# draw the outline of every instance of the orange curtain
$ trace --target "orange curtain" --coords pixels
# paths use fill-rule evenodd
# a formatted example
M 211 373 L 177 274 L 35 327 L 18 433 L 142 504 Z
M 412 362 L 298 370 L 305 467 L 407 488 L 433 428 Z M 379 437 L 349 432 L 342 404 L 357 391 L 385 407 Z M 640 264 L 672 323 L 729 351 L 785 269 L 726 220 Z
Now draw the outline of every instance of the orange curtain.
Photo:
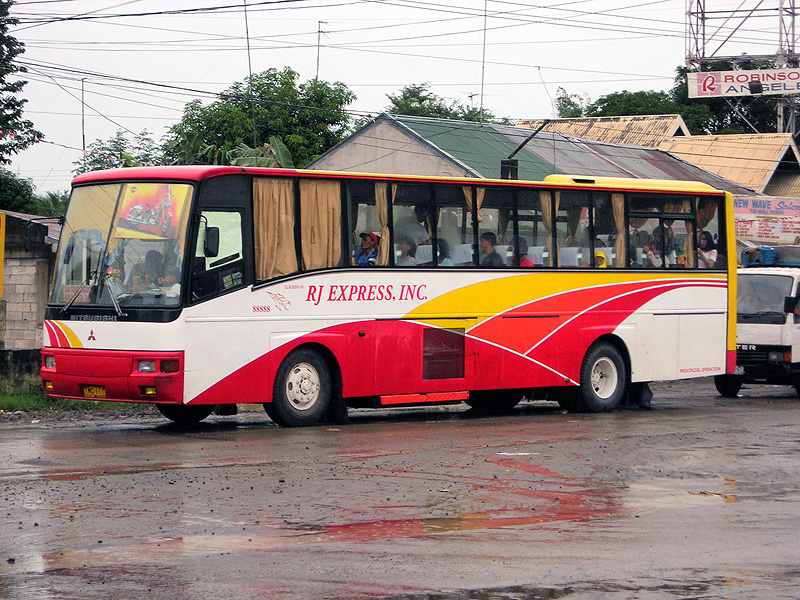
M 254 178 L 253 183 L 255 264 L 257 280 L 267 280 L 271 278 L 296 272 L 298 268 L 294 238 L 294 181 L 290 179 L 278 179 Z

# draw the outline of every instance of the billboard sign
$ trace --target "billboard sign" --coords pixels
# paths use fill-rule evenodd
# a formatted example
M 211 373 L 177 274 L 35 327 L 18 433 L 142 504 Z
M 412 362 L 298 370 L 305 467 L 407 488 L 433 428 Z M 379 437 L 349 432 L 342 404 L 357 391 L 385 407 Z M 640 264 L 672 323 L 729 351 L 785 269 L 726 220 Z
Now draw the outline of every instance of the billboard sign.
M 797 243 L 800 238 L 800 201 L 796 198 L 759 196 L 741 197 L 734 197 L 735 225 L 737 239 L 763 243 Z
M 688 93 L 690 98 L 706 98 L 759 95 L 779 95 L 800 93 L 800 69 L 794 68 L 780 69 L 748 70 L 687 73 Z M 761 89 L 757 91 L 758 83 Z

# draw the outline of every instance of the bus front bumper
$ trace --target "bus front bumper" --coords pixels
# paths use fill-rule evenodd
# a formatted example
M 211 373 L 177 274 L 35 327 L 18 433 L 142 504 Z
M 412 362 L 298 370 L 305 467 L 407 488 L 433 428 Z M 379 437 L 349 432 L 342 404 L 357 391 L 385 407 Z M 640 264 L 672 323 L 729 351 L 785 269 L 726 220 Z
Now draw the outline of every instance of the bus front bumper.
M 46 396 L 84 400 L 127 402 L 182 403 L 184 386 L 184 355 L 182 351 L 164 352 L 98 350 L 47 347 L 42 349 L 41 381 Z

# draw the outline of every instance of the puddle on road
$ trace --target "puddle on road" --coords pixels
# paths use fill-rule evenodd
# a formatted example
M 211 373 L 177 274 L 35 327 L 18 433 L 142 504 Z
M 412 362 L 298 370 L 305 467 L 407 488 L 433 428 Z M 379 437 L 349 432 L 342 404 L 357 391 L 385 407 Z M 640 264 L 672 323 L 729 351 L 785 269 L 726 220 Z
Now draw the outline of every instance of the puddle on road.
M 630 484 L 624 498 L 625 505 L 634 510 L 639 510 L 698 507 L 719 505 L 721 503 L 730 504 L 738 502 L 736 480 L 727 478 L 721 482 L 717 479 L 699 478 L 695 479 L 668 479 L 661 481 L 651 481 L 647 483 L 634 483 Z

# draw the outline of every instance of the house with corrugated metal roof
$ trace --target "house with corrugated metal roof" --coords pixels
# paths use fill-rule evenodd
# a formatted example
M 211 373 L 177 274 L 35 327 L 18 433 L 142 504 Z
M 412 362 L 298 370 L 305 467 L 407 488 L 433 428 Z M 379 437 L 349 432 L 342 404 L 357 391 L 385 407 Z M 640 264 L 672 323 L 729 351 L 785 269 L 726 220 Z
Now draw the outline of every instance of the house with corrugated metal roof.
M 743 197 L 755 195 L 753 190 L 706 171 L 687 161 L 655 148 L 581 139 L 545 129 L 539 131 L 521 127 L 494 124 L 381 114 L 342 142 L 311 163 L 308 168 L 320 170 L 492 178 L 501 178 L 501 161 L 512 156 L 518 160 L 518 179 L 539 180 L 550 174 L 558 174 L 700 181 Z
M 773 196 L 800 198 L 800 151 L 791 133 L 770 133 L 768 134 L 709 135 L 662 139 L 655 147 L 721 176 L 751 188 L 758 192 Z
M 516 126 L 536 129 L 545 126 L 547 130 L 578 138 L 620 144 L 656 147 L 665 139 L 689 137 L 691 133 L 680 115 L 646 115 L 599 117 L 586 117 L 559 119 L 519 120 Z

